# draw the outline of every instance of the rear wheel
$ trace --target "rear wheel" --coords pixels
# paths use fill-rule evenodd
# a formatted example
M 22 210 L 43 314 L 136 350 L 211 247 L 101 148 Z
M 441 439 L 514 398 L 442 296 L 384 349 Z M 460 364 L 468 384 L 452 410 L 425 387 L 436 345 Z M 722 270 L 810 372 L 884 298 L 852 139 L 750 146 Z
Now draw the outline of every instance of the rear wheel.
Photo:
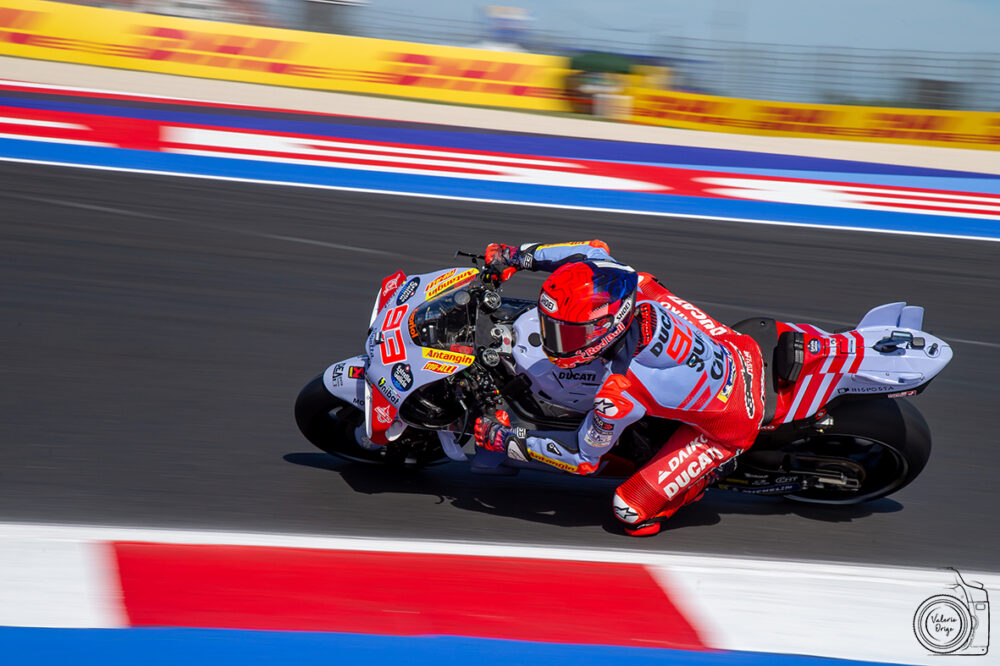
M 323 376 L 319 375 L 309 382 L 300 392 L 296 400 L 294 413 L 297 426 L 306 439 L 323 451 L 339 458 L 355 462 L 420 467 L 446 460 L 436 434 L 428 431 L 409 429 L 398 439 L 374 450 L 367 449 L 359 445 L 355 434 L 358 428 L 364 426 L 364 413 L 357 407 L 329 393 L 323 382 Z
M 828 504 L 854 504 L 881 498 L 901 489 L 913 481 L 926 465 L 931 451 L 931 439 L 928 425 L 916 407 L 904 400 L 874 399 L 844 403 L 830 411 L 834 424 L 822 433 L 810 434 L 792 441 L 780 448 L 797 456 L 810 456 L 830 462 L 817 462 L 816 468 L 821 474 L 813 478 L 812 487 L 784 496 L 795 501 Z M 852 487 L 815 481 L 825 474 L 831 479 L 840 474 L 853 479 Z

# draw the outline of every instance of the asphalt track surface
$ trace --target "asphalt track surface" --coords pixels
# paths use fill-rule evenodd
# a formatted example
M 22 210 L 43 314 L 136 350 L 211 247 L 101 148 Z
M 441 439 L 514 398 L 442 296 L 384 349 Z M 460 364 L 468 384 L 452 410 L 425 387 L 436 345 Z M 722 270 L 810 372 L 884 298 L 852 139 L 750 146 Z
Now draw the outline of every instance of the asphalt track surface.
M 994 243 L 510 206 L 0 163 L 0 520 L 201 528 L 524 543 L 1000 570 L 996 386 L 1000 373 L 1000 244 Z M 761 313 L 831 328 L 855 324 L 870 306 L 900 299 L 926 306 L 925 328 L 955 343 L 955 361 L 917 402 L 935 434 L 935 453 L 921 478 L 891 498 L 854 508 L 816 507 L 716 491 L 676 516 L 669 529 L 652 539 L 625 538 L 609 512 L 614 481 L 535 473 L 502 479 L 472 476 L 461 463 L 408 472 L 342 463 L 314 450 L 296 431 L 291 408 L 299 388 L 331 362 L 360 352 L 374 293 L 382 277 L 398 268 L 415 273 L 455 264 L 454 249 L 480 250 L 488 241 L 592 239 L 606 239 L 617 257 L 658 275 L 676 292 L 726 322 Z M 537 294 L 539 275 L 517 277 L 508 294 Z

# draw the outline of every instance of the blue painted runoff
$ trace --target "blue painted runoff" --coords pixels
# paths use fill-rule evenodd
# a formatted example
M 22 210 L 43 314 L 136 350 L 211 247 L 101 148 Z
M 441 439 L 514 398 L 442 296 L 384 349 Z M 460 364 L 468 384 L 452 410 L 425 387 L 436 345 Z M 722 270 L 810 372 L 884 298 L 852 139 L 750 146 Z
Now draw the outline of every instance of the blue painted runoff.
M 341 664 L 391 664 L 395 666 L 439 666 L 450 663 L 474 663 L 478 666 L 508 666 L 512 664 L 533 664 L 579 666 L 615 665 L 644 666 L 852 666 L 872 663 L 805 656 L 728 651 L 714 652 L 695 652 L 670 649 L 557 644 L 445 636 L 406 637 L 353 634 L 169 628 L 97 629 L 65 629 L 0 627 L 0 662 L 7 666 L 89 665 L 112 666 L 258 666 L 275 664 L 301 666 Z

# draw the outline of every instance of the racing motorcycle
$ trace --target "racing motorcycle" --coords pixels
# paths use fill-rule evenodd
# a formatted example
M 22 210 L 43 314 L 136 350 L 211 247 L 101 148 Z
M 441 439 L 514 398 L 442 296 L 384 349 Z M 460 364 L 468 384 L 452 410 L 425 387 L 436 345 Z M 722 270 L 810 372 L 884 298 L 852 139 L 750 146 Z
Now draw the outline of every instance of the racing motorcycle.
M 505 410 L 513 424 L 532 430 L 577 430 L 592 404 L 605 370 L 599 360 L 567 371 L 550 363 L 542 350 L 536 301 L 502 297 L 500 275 L 477 265 L 481 255 L 459 252 L 474 264 L 410 276 L 400 271 L 385 278 L 374 302 L 364 353 L 332 364 L 303 388 L 295 403 L 295 418 L 302 435 L 323 451 L 346 460 L 391 465 L 419 466 L 470 459 L 463 447 L 469 443 L 477 417 Z M 764 357 L 764 418 L 755 444 L 738 458 L 736 468 L 716 481 L 712 487 L 813 503 L 852 504 L 881 498 L 906 486 L 922 471 L 930 456 L 931 438 L 926 420 L 906 397 L 921 393 L 952 358 L 952 348 L 944 341 L 921 330 L 924 308 L 897 302 L 871 309 L 854 329 L 830 333 L 812 325 L 788 323 L 763 316 L 746 319 L 730 327 L 755 339 Z M 605 457 L 599 474 L 627 476 L 648 462 L 679 424 L 648 416 L 628 428 Z M 660 287 L 661 304 L 710 334 L 724 325 Z M 506 459 L 495 472 L 515 473 L 518 467 L 543 465 Z M 656 278 L 640 273 L 640 301 L 644 282 Z

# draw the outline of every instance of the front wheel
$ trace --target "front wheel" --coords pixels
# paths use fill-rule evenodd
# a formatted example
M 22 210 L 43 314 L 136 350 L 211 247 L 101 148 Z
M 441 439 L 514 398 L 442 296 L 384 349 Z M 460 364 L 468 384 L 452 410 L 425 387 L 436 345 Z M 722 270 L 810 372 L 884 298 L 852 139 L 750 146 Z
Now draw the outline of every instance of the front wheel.
M 857 471 L 850 487 L 823 482 L 823 462 L 817 463 L 820 473 L 806 489 L 784 496 L 793 501 L 828 504 L 853 504 L 879 499 L 899 490 L 913 481 L 927 464 L 931 450 L 931 438 L 928 424 L 916 408 L 906 400 L 874 399 L 845 403 L 832 410 L 833 426 L 823 432 L 802 436 L 781 449 L 794 452 L 798 456 L 815 456 L 817 460 L 827 460 L 828 477 L 851 470 Z
M 435 433 L 410 428 L 398 439 L 381 447 L 370 449 L 359 446 L 356 436 L 357 429 L 364 427 L 364 413 L 357 407 L 328 392 L 323 382 L 323 376 L 319 375 L 309 382 L 300 392 L 296 400 L 294 412 L 296 423 L 301 433 L 314 445 L 326 453 L 348 461 L 414 467 L 420 467 L 446 460 L 441 446 Z

